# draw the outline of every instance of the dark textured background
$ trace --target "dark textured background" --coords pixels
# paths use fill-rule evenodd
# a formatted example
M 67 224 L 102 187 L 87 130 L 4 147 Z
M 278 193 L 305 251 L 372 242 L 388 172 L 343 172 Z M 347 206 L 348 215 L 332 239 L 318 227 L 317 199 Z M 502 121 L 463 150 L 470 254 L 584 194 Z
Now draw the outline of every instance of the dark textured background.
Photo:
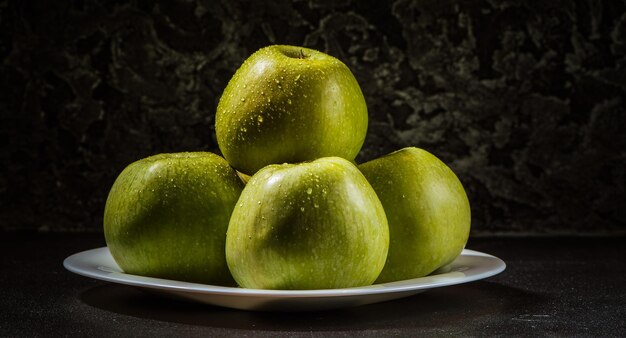
M 346 62 L 362 86 L 370 112 L 370 129 L 358 161 L 367 160 L 408 145 L 423 147 L 450 164 L 466 187 L 473 207 L 473 234 L 499 232 L 552 232 L 609 233 L 626 231 L 626 134 L 626 20 L 625 1 L 434 1 L 420 0 L 376 1 L 226 1 L 169 1 L 156 5 L 151 1 L 135 1 L 124 5 L 105 0 L 63 1 L 0 1 L 0 160 L 0 222 L 3 229 L 100 230 L 104 201 L 115 176 L 130 162 L 155 153 L 197 150 L 218 151 L 213 127 L 216 104 L 229 78 L 247 56 L 262 46 L 278 43 L 301 45 L 323 50 Z

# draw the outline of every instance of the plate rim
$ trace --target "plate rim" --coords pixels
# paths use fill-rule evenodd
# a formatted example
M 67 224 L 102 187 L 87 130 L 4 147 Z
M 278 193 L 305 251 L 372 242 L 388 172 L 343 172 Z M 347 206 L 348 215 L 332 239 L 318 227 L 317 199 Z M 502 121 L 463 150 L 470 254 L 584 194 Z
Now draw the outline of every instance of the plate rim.
M 111 255 L 107 246 L 77 252 L 64 259 L 63 264 L 64 268 L 73 273 L 83 276 L 103 281 L 171 292 L 180 292 L 212 295 L 246 297 L 299 298 L 309 298 L 359 296 L 417 291 L 472 282 L 497 275 L 506 269 L 506 263 L 498 257 L 478 251 L 465 248 L 452 264 L 460 258 L 468 256 L 480 257 L 488 260 L 492 266 L 482 271 L 474 271 L 470 276 L 454 277 L 459 271 L 452 271 L 434 275 L 392 282 L 357 287 L 334 289 L 297 290 L 281 290 L 253 289 L 204 284 L 136 275 L 115 271 L 109 267 L 98 266 L 93 260 L 94 255 Z M 481 270 L 481 267 L 474 267 L 460 273 L 472 270 Z M 114 267 L 121 271 L 119 266 Z

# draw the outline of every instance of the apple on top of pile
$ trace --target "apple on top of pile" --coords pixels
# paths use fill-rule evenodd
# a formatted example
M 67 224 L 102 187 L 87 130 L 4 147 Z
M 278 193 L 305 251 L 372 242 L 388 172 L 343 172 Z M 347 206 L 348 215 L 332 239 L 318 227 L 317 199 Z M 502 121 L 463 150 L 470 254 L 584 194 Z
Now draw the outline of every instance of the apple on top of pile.
M 104 211 L 104 233 L 109 250 L 124 273 L 201 283 L 259 289 L 325 289 L 354 287 L 422 277 L 451 262 L 460 254 L 468 239 L 470 227 L 470 206 L 463 186 L 449 167 L 432 154 L 419 148 L 409 147 L 359 165 L 353 161 L 363 145 L 368 125 L 368 111 L 361 89 L 348 67 L 338 59 L 318 51 L 301 47 L 277 45 L 263 48 L 251 55 L 236 72 L 225 89 L 217 107 L 215 128 L 222 157 L 208 152 L 193 152 L 160 154 L 136 161 L 123 170 L 111 188 Z

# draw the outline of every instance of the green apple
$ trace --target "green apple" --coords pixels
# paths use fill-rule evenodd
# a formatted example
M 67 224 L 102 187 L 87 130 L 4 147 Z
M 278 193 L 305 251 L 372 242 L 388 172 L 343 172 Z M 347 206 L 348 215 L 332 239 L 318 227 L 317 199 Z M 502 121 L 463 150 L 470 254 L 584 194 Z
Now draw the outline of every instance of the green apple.
M 236 72 L 223 92 L 217 109 L 215 129 L 220 150 L 231 165 L 243 173 L 251 175 L 266 165 L 310 161 L 321 157 L 336 156 L 351 160 L 355 158 L 363 144 L 367 129 L 368 115 L 365 99 L 355 78 L 346 65 L 332 56 L 308 48 L 280 45 L 264 47 L 251 55 Z
M 106 202 L 104 217 L 104 229 L 106 242 L 115 261 L 125 273 L 209 284 L 235 285 L 225 260 L 225 238 L 230 216 L 244 185 L 235 172 L 223 158 L 215 154 L 203 152 L 192 152 L 155 155 L 132 163 L 122 171 L 113 185 Z
M 388 219 L 390 235 L 390 246 L 386 264 L 376 282 L 380 283 L 422 277 L 451 262 L 460 254 L 468 239 L 470 228 L 470 205 L 463 186 L 451 169 L 435 156 L 424 150 L 410 147 L 400 150 L 374 160 L 361 164 L 359 168 L 375 190 L 383 205 Z
M 338 157 L 328 157 L 309 162 L 297 164 L 269 165 L 253 175 L 244 189 L 231 217 L 226 240 L 226 258 L 232 275 L 241 287 L 264 289 L 320 289 L 354 287 L 372 284 L 383 268 L 388 250 L 389 238 L 387 222 L 383 208 L 374 191 L 357 167 L 346 160 Z

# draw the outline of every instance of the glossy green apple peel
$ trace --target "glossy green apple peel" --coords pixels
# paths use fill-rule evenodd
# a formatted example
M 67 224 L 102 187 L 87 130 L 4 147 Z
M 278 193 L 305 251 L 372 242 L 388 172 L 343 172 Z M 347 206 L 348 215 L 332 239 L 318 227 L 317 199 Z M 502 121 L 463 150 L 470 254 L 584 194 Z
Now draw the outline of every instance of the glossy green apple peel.
M 232 214 L 226 241 L 226 258 L 233 276 L 240 286 L 246 288 L 277 289 L 325 289 L 372 285 L 385 263 L 389 242 L 387 221 L 381 204 L 370 185 L 354 165 L 343 159 L 335 157 L 299 164 L 269 165 L 254 175 L 247 184 Z
M 463 186 L 451 169 L 433 155 L 424 150 L 412 147 L 403 149 L 377 159 L 361 164 L 359 168 L 367 178 L 378 195 L 385 209 L 389 225 L 390 237 L 390 244 L 387 262 L 377 281 L 381 283 L 420 277 L 430 274 L 438 268 L 451 262 L 460 254 L 468 239 L 471 219 L 470 206 Z
M 268 164 L 294 163 L 312 160 L 323 157 L 336 156 L 351 160 L 356 157 L 364 141 L 367 129 L 368 117 L 366 103 L 358 83 L 346 65 L 332 56 L 308 48 L 289 46 L 270 46 L 261 49 L 249 57 L 237 71 L 223 92 L 216 113 L 216 131 L 218 144 L 224 156 L 233 167 L 246 174 L 252 174 Z
M 233 285 L 234 283 L 226 264 L 224 249 L 226 232 L 230 215 L 244 185 L 235 172 L 222 157 L 210 153 L 197 152 L 193 153 L 159 154 L 133 163 L 124 169 L 115 182 L 108 196 L 104 216 L 104 229 L 106 242 L 116 262 L 126 273 L 219 285 Z

